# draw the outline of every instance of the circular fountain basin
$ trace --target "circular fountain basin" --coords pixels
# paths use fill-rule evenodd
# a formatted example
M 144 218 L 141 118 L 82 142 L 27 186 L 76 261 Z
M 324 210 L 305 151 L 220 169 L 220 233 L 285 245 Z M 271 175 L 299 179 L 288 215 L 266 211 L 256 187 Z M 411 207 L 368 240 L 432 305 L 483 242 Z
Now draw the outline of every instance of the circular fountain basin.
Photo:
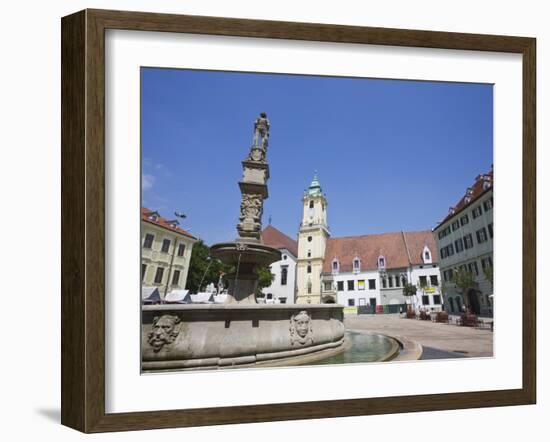
M 325 365 L 374 362 L 380 362 L 389 361 L 398 358 L 401 350 L 401 345 L 397 340 L 391 337 L 381 334 L 365 332 L 346 331 L 345 336 L 347 347 L 345 351 L 337 355 L 332 355 L 326 358 L 307 365 Z
M 242 265 L 253 264 L 256 266 L 267 266 L 272 263 L 281 259 L 281 251 L 259 243 L 245 242 L 230 242 L 228 243 L 221 243 L 211 246 L 210 251 L 211 255 L 225 263 L 233 264 L 238 262 Z
M 345 350 L 343 315 L 343 305 L 296 305 L 278 304 L 270 305 L 248 304 L 190 304 L 184 305 L 166 305 L 142 306 L 142 372 L 228 368 L 250 366 L 283 365 L 297 365 L 332 356 Z

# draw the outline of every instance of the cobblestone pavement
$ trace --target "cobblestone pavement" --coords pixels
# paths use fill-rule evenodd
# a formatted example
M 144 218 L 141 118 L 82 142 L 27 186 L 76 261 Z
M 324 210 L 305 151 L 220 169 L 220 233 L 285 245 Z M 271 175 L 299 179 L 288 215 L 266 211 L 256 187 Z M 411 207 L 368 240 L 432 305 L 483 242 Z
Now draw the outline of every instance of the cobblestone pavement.
M 485 357 L 493 355 L 493 333 L 489 330 L 458 326 L 451 324 L 436 323 L 429 321 L 402 318 L 397 314 L 379 314 L 377 315 L 346 315 L 344 321 L 346 329 L 363 330 L 396 336 L 402 336 L 419 343 L 425 348 L 425 355 L 422 359 L 446 358 L 453 357 L 453 353 L 458 357 Z

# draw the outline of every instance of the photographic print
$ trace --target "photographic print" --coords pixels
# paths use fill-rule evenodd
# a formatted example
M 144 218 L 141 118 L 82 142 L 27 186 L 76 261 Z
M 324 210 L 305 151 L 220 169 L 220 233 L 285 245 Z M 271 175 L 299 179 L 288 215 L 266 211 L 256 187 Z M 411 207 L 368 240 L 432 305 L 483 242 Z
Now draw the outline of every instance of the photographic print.
M 493 263 L 493 84 L 486 84 L 196 70 L 141 67 L 141 239 L 141 243 L 142 373 L 156 372 L 383 362 L 441 359 L 493 357 L 494 322 Z

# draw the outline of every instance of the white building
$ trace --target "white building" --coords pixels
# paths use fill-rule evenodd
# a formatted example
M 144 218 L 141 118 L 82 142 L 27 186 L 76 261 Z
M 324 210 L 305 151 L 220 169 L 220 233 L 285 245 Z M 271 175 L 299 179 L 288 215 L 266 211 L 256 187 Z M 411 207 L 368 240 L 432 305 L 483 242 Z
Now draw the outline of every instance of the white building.
M 442 311 L 442 298 L 440 288 L 440 277 L 435 242 L 431 231 L 407 232 L 402 231 L 389 233 L 337 238 L 329 238 L 327 245 L 322 276 L 322 302 L 335 302 L 349 307 L 368 306 L 371 310 L 395 313 L 405 309 L 405 304 L 412 304 L 416 311 L 422 308 L 428 311 Z M 403 294 L 403 287 L 407 282 L 417 287 L 416 297 L 406 298 Z
M 474 183 L 456 205 L 450 208 L 447 216 L 434 230 L 438 249 L 440 253 L 440 262 L 444 285 L 446 310 L 452 313 L 459 313 L 465 305 L 472 313 L 482 316 L 493 317 L 493 288 L 492 284 L 493 262 L 493 170 L 488 173 L 478 175 Z M 459 268 L 473 276 L 474 284 L 462 294 L 462 290 L 454 284 L 453 277 Z
M 389 233 L 338 238 L 331 238 L 327 220 L 327 198 L 323 193 L 317 175 L 303 195 L 303 215 L 298 238 L 297 291 L 297 303 L 338 303 L 349 307 L 368 306 L 372 309 L 395 312 L 399 311 L 407 301 L 402 294 L 405 282 L 414 284 L 418 287 L 416 297 L 409 301 L 418 309 L 423 306 L 426 310 L 437 311 L 442 310 L 442 301 L 436 243 L 431 231 Z
M 274 277 L 272 284 L 262 290 L 264 296 L 262 301 L 268 303 L 294 303 L 296 292 L 296 273 L 297 251 L 297 242 L 269 224 L 262 232 L 261 239 L 263 244 L 280 250 L 281 254 L 281 260 L 271 264 L 270 269 Z

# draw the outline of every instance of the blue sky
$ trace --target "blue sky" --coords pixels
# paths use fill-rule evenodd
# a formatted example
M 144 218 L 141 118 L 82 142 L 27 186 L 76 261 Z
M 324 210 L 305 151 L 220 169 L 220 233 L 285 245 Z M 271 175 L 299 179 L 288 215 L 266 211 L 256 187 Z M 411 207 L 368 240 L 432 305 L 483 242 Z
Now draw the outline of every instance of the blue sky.
M 266 112 L 271 124 L 268 158 L 270 165 L 269 196 L 264 205 L 264 227 L 271 215 L 273 225 L 292 237 L 296 237 L 302 213 L 301 198 L 316 169 L 328 202 L 328 221 L 333 237 L 406 230 L 430 229 L 445 216 L 478 174 L 489 171 L 493 160 L 493 89 L 491 85 L 420 81 L 388 80 L 141 68 L 142 205 L 171 218 L 175 210 L 187 214 L 181 226 L 210 244 L 235 239 L 240 201 L 238 182 L 242 176 L 241 161 L 247 156 L 252 140 L 253 122 L 260 112 Z

